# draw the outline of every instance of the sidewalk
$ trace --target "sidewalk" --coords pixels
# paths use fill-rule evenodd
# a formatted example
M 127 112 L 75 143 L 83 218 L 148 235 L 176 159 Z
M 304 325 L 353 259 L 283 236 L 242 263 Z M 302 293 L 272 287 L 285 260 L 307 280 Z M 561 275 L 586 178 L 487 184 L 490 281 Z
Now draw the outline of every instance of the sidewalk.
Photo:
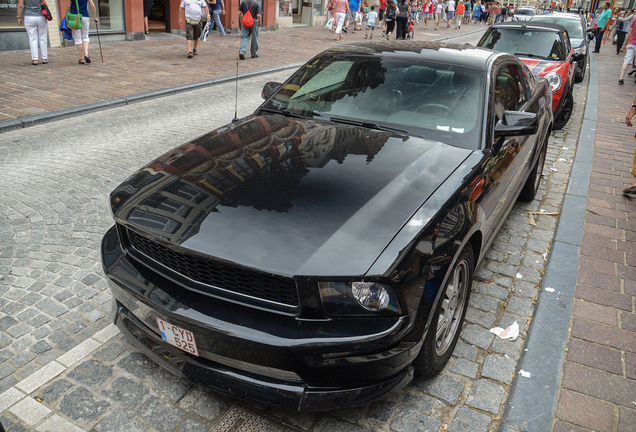
M 259 38 L 259 58 L 239 61 L 238 56 L 239 36 L 234 34 L 221 37 L 214 31 L 206 42 L 200 42 L 197 56 L 188 60 L 185 38 L 165 33 L 153 33 L 144 41 L 126 41 L 102 44 L 104 63 L 101 62 L 97 38 L 92 38 L 89 50 L 92 60 L 91 64 L 79 65 L 76 47 L 49 48 L 49 64 L 32 66 L 28 50 L 0 53 L 0 76 L 4 77 L 0 92 L 0 131 L 25 127 L 15 119 L 22 119 L 28 123 L 41 121 L 44 113 L 65 109 L 67 114 L 76 112 L 72 108 L 87 104 L 94 104 L 81 112 L 104 108 L 103 102 L 118 98 L 114 103 L 125 104 L 128 96 L 142 94 L 146 97 L 161 95 L 153 92 L 167 90 L 190 90 L 192 84 L 236 75 L 238 62 L 240 74 L 305 62 L 318 53 L 336 44 L 364 41 L 364 32 L 355 33 L 350 30 L 339 43 L 335 41 L 332 34 L 323 27 L 299 27 L 274 31 L 262 31 Z M 416 39 L 433 40 L 485 29 L 483 25 L 466 25 L 459 30 L 445 28 L 435 31 L 420 24 L 416 28 Z M 376 30 L 375 38 L 381 41 L 381 31 Z
M 592 54 L 589 74 L 590 82 L 580 134 L 555 237 L 526 347 L 500 428 L 500 432 L 523 431 L 584 432 L 636 432 L 636 317 L 635 313 L 636 283 L 636 202 L 622 195 L 623 188 L 630 182 L 634 142 L 634 129 L 626 127 L 624 119 L 633 102 L 636 86 L 631 79 L 622 87 L 617 84 L 623 57 L 615 54 L 615 47 L 610 44 L 603 46 L 600 54 Z
M 617 84 L 623 55 L 616 55 L 614 46 L 607 44 L 602 47 L 600 54 L 594 54 L 598 71 L 598 102 L 593 157 L 591 161 L 591 173 L 582 238 L 571 325 L 554 428 L 554 432 L 587 430 L 624 432 L 636 430 L 636 317 L 634 308 L 636 297 L 636 201 L 622 195 L 622 190 L 631 180 L 632 159 L 634 151 L 634 128 L 627 127 L 624 122 L 636 93 L 636 85 L 631 77 L 623 87 Z M 587 101 L 594 100 L 591 90 Z

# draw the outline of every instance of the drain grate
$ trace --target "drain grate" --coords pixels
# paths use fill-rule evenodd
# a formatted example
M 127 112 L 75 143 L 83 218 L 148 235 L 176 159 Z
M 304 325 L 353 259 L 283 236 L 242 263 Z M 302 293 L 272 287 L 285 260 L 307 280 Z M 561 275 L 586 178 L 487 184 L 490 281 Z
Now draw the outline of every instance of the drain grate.
M 214 427 L 209 432 L 298 432 L 298 430 L 284 424 L 255 411 L 237 404 L 232 407 Z

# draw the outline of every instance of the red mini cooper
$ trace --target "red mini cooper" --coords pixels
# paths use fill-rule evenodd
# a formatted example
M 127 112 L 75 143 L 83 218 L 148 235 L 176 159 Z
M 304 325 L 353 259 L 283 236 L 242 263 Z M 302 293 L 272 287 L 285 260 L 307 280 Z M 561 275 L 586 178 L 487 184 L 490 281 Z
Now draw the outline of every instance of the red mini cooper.
M 518 56 L 528 67 L 534 75 L 545 78 L 550 84 L 553 94 L 553 102 L 552 106 L 554 117 L 553 129 L 558 130 L 565 126 L 571 117 L 574 103 L 572 92 L 577 65 L 577 61 L 582 61 L 584 56 L 573 51 L 566 29 L 560 25 L 548 23 L 505 22 L 493 26 L 489 28 L 479 42 L 478 46 L 508 53 Z

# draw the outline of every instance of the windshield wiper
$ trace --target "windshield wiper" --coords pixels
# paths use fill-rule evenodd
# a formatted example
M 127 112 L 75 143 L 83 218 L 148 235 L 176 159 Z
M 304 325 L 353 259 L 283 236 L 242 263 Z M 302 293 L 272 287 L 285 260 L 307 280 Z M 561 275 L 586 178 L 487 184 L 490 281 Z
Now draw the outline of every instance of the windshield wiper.
M 322 115 L 317 113 L 312 112 L 311 115 L 303 115 L 295 113 L 288 109 L 279 109 L 265 108 L 261 108 L 260 111 L 278 114 L 281 114 L 289 117 L 306 119 L 310 119 L 314 117 L 314 116 L 318 116 L 322 117 Z
M 533 58 L 546 59 L 544 60 L 550 59 L 547 57 L 538 55 L 530 53 L 514 53 L 515 56 L 520 56 Z
M 380 131 L 397 132 L 406 134 L 410 134 L 407 131 L 387 126 L 380 125 L 376 123 L 365 121 L 360 121 L 341 118 L 335 117 L 331 117 L 328 119 L 332 122 L 351 125 L 360 126 L 371 129 L 382 130 Z

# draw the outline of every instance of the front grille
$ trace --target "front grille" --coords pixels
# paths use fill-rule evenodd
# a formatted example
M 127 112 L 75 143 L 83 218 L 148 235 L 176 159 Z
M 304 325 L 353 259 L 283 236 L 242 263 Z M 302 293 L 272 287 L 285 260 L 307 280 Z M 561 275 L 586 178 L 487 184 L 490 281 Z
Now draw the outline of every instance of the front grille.
M 292 279 L 243 269 L 190 254 L 176 251 L 158 242 L 149 239 L 131 230 L 127 230 L 130 243 L 135 249 L 171 270 L 187 278 L 205 285 L 209 288 L 211 293 L 219 295 L 217 288 L 263 300 L 290 306 L 297 306 L 299 302 L 295 283 Z

